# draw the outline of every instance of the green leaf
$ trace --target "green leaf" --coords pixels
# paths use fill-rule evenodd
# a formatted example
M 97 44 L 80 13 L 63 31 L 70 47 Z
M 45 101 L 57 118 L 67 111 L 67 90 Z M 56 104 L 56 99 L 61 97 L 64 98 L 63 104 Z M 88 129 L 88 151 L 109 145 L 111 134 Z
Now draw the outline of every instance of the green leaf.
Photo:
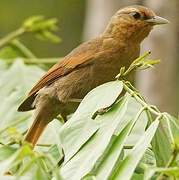
M 11 176 L 7 175 L 1 175 L 0 173 L 0 179 L 3 180 L 17 180 L 16 177 Z
M 28 28 L 32 26 L 36 23 L 40 22 L 40 21 L 44 20 L 44 16 L 33 16 L 29 18 L 28 18 L 24 21 L 23 26 L 26 28 Z
M 59 28 L 56 26 L 57 20 L 58 19 L 54 18 L 46 20 L 45 20 L 43 16 L 36 16 L 31 18 L 30 18 L 25 21 L 24 26 L 25 30 L 29 32 L 36 32 L 50 30 L 55 31 Z
M 0 164 L 0 174 L 4 174 L 4 172 L 6 172 L 10 170 L 13 170 L 13 168 L 22 162 L 22 158 L 23 158 L 32 154 L 33 154 L 32 150 L 29 146 L 29 144 L 28 146 L 27 144 L 23 146 L 18 150 L 10 156 L 4 161 L 3 160 Z
M 58 26 L 56 25 L 57 21 L 57 19 L 55 18 L 53 18 L 45 20 L 43 16 L 33 16 L 35 17 L 31 17 L 26 20 L 25 21 L 23 25 L 23 29 L 24 28 L 26 32 L 30 32 L 35 33 L 36 37 L 42 40 L 49 41 L 56 43 L 60 42 L 61 39 L 57 36 L 55 35 L 51 32 L 49 31 L 54 31 L 58 30 Z
M 147 164 L 150 165 L 156 166 L 156 161 L 154 152 L 150 149 L 148 148 L 145 153 L 141 161 L 141 163 Z
M 94 176 L 89 174 L 87 175 L 81 179 L 79 180 L 99 180 Z
M 171 153 L 171 145 L 168 138 L 167 137 L 165 133 L 166 132 L 165 129 L 162 129 L 162 125 L 163 125 L 164 119 L 162 118 L 160 122 L 162 123 L 160 126 L 160 128 L 158 128 L 151 143 L 152 147 L 152 151 L 154 152 L 156 161 L 156 165 L 159 167 L 165 167 L 169 160 Z M 148 113 L 149 123 L 153 122 L 153 118 L 149 112 Z
M 142 174 L 140 174 L 134 173 L 131 179 L 132 180 L 145 180 L 143 179 L 144 175 Z
M 23 61 L 17 59 L 8 69 L 1 60 L 0 62 L 0 115 L 1 119 L 0 124 L 0 142 L 6 144 L 12 141 L 12 136 L 10 136 L 7 130 L 9 126 L 21 133 L 25 131 L 29 127 L 32 122 L 31 116 L 32 112 L 17 112 L 18 107 L 29 91 L 37 81 L 44 73 L 44 71 L 38 67 L 33 65 L 28 66 L 24 65 Z M 56 143 L 60 150 L 60 145 L 59 141 L 58 132 L 61 126 L 60 122 L 55 120 L 50 123 L 45 131 L 41 137 L 39 142 L 47 144 Z M 49 148 L 43 148 L 45 150 L 50 149 Z M 42 148 L 36 148 L 37 149 L 42 150 Z
M 17 149 L 13 147 L 6 146 L 2 146 L 1 148 L 0 146 L 0 162 L 6 159 L 12 155 L 12 154 L 16 152 Z
M 130 154 L 126 156 L 126 157 L 121 163 L 117 169 L 113 174 L 111 177 L 112 180 L 117 180 L 121 179 L 130 180 L 135 169 L 140 160 L 145 152 L 145 151 L 149 145 L 157 129 L 159 122 L 158 120 L 155 120 L 150 126 L 144 134 L 140 139 L 139 142 L 138 142 L 130 153 Z
M 7 64 L 0 59 L 0 76 L 6 71 L 8 67 Z
M 14 63 L 9 69 L 5 69 L 1 75 L 0 82 L 0 115 L 1 119 L 0 124 L 0 128 L 1 136 L 3 135 L 1 130 L 5 130 L 10 126 L 11 126 L 21 132 L 25 130 L 28 126 L 27 119 L 29 118 L 24 118 L 31 114 L 31 112 L 17 112 L 17 108 L 24 98 L 30 89 L 35 83 L 44 73 L 41 69 L 35 66 L 25 66 L 21 60 L 18 60 L 14 62 Z M 19 119 L 24 119 L 24 123 L 22 120 L 21 125 L 20 127 L 18 123 L 16 125 L 16 121 L 20 123 Z M 4 138 L 2 137 L 1 141 L 4 141 Z
M 179 119 L 176 118 L 167 113 L 165 113 L 166 121 L 163 122 L 164 128 L 168 129 L 168 125 L 169 127 L 173 137 L 177 136 L 178 138 L 179 136 Z
M 17 52 L 19 56 L 18 57 L 32 58 L 36 58 L 34 54 L 23 44 L 19 41 L 19 40 L 15 39 L 13 40 L 9 43 L 10 45 L 13 49 L 13 50 Z
M 113 169 L 116 163 L 119 158 L 121 152 L 125 141 L 133 126 L 134 121 L 130 121 L 127 125 L 122 131 L 115 139 L 111 147 L 108 151 L 107 155 L 105 156 L 103 161 L 98 168 L 95 173 L 95 177 L 96 175 L 97 179 L 100 179 L 107 180 Z
M 26 144 L 20 148 L 15 158 L 14 157 L 14 162 L 21 160 L 22 160 L 23 157 L 33 154 L 32 148 L 27 144 Z
M 86 105 L 82 102 L 79 108 L 69 121 L 62 127 L 60 135 L 61 137 L 61 141 L 63 145 L 66 158 L 64 165 L 61 169 L 62 176 L 66 179 L 74 177 L 78 179 L 82 177 L 86 174 L 93 170 L 100 163 L 99 159 L 102 157 L 111 141 L 113 133 L 117 135 L 121 132 L 141 108 L 141 106 L 132 98 L 128 94 L 117 104 L 113 106 L 113 108 L 101 116 L 97 116 L 95 120 L 90 119 L 91 115 L 98 109 L 102 108 L 107 107 L 114 102 L 116 98 L 119 94 L 118 93 L 114 96 L 114 90 L 116 91 L 118 88 L 113 87 L 115 89 L 113 90 L 111 86 L 110 90 L 106 91 L 107 85 L 112 85 L 114 84 L 107 84 L 100 86 L 101 88 L 98 95 L 98 91 L 95 92 L 96 89 L 93 90 L 95 94 L 91 94 L 86 101 Z M 144 111 L 134 127 L 130 135 L 128 142 L 135 145 L 137 141 L 145 131 L 145 129 L 147 122 L 147 117 Z M 91 123 L 98 123 L 100 128 L 97 132 L 95 130 L 91 132 L 88 122 L 88 117 Z M 87 128 L 85 130 L 78 125 L 82 125 L 82 121 Z M 121 116 L 120 111 L 126 111 L 127 106 L 127 112 Z M 87 133 L 92 132 L 87 138 L 85 132 L 87 131 Z M 109 104 L 110 99 L 112 93 L 113 100 Z M 100 106 L 95 105 L 101 102 Z M 106 100 L 108 103 L 106 105 L 106 102 L 101 100 Z M 73 120 L 74 117 L 79 119 Z M 69 143 L 68 147 L 65 145 Z M 95 155 L 92 154 L 94 150 Z M 116 122 L 116 125 L 112 124 Z M 79 173 L 73 173 L 77 171 Z M 105 91 L 106 95 L 103 94 Z M 79 118 L 81 114 L 81 119 Z M 100 152 L 98 156 L 98 151 Z M 101 151 L 102 149 L 103 146 L 103 151 Z M 103 97 L 107 97 L 106 99 Z M 89 114 L 87 113 L 92 112 Z M 105 141 L 102 140 L 105 139 Z
M 113 109 L 102 116 L 101 116 L 97 118 L 100 124 L 100 128 L 96 133 L 83 147 L 70 161 L 66 163 L 64 167 L 61 168 L 61 171 L 62 175 L 65 179 L 69 179 L 70 177 L 73 179 L 79 179 L 91 171 L 96 162 L 103 154 L 108 145 L 117 126 L 120 118 L 120 120 L 121 120 L 126 110 L 127 103 L 125 99 L 122 102 L 115 105 Z
M 131 132 L 125 143 L 126 146 L 134 146 L 137 142 L 138 140 L 145 131 L 147 124 L 147 116 L 145 112 L 143 112 L 140 116 Z M 118 127 L 115 132 L 116 135 L 118 135 L 127 124 L 128 123 L 133 119 L 140 110 L 143 107 L 138 103 L 137 103 L 135 99 L 130 97 L 129 100 L 127 110 L 124 116 L 122 121 L 120 121 Z
M 155 167 L 153 168 L 147 167 L 144 173 L 144 179 L 142 180 L 150 180 L 155 173 Z
M 52 157 L 58 161 L 59 159 L 62 155 L 58 148 L 59 147 L 55 144 L 49 148 L 48 152 Z
M 14 48 L 10 46 L 5 46 L 7 47 L 2 47 L 4 48 L 0 49 L 0 58 L 5 61 L 5 59 L 9 59 L 9 58 L 13 59 L 19 57 L 19 55 L 22 55 L 18 53 L 20 52 L 17 52 Z
M 177 178 L 179 177 L 179 167 L 164 168 L 150 167 L 145 167 L 146 169 L 144 175 L 144 180 L 150 180 L 153 175 L 157 172 L 159 173 L 163 173 L 168 176 L 172 177 Z
M 179 178 L 179 167 L 172 167 L 170 168 L 158 168 L 157 167 L 156 172 L 162 172 L 167 175 L 172 177 Z
M 90 139 L 88 137 L 88 141 L 84 144 L 83 145 L 77 154 L 64 165 L 61 169 L 61 173 L 63 178 L 66 179 L 80 179 L 91 171 L 94 165 L 98 159 L 102 156 L 110 141 L 115 130 L 118 125 L 119 122 L 122 118 L 123 117 L 127 107 L 128 97 L 127 95 L 126 97 L 122 99 L 112 108 L 107 112 L 101 116 L 96 116 L 98 117 L 94 120 L 89 120 L 98 124 L 100 128 Z M 116 88 L 110 90 L 114 90 L 112 91 L 105 91 L 110 89 L 107 85 L 109 85 L 109 83 L 108 83 L 99 87 L 104 90 L 99 92 L 105 92 L 106 96 L 103 93 L 98 94 L 98 89 L 94 89 L 94 93 L 92 97 L 96 97 L 96 99 L 93 103 L 94 104 L 95 102 L 96 106 L 91 106 L 89 107 L 93 107 L 92 112 L 89 116 L 89 117 L 98 109 L 109 103 L 109 101 L 111 105 L 110 99 L 105 97 L 110 97 L 111 95 L 115 101 L 115 99 L 113 93 L 113 92 Z M 79 142 L 77 140 L 83 139 L 83 136 L 81 132 L 81 136 L 75 141 Z M 74 144 L 77 142 L 73 141 L 73 144 L 68 148 L 72 149 Z M 87 105 L 91 100 L 90 96 L 88 96 L 89 100 L 90 101 L 86 101 Z M 97 98 L 101 100 L 99 103 L 97 100 Z M 103 104 L 100 103 L 103 99 Z M 70 132 L 74 135 L 73 131 Z M 118 97 L 118 94 L 116 94 L 116 97 Z M 84 122 L 87 119 L 83 119 Z M 114 85 L 113 81 L 112 83 L 111 81 L 112 84 Z M 107 94 L 107 93 L 110 94 L 107 96 Z M 96 103 L 98 102 L 99 104 Z M 96 90 L 96 94 L 95 91 Z
M 42 32 L 37 32 L 36 35 L 37 38 L 44 41 L 49 41 L 54 43 L 58 43 L 61 42 L 61 39 L 57 36 L 53 34 L 49 31 L 40 31 Z
M 144 61 L 146 57 L 150 55 L 151 52 L 147 52 L 147 53 L 142 56 L 141 56 L 135 60 L 134 60 L 130 66 L 133 66 L 140 62 Z
M 82 146 L 99 128 L 99 124 L 96 120 L 92 120 L 91 118 L 94 113 L 99 109 L 104 108 L 109 106 L 114 102 L 121 92 L 122 90 L 122 83 L 118 81 L 112 81 L 114 82 L 110 82 L 98 87 L 93 90 L 83 99 L 78 108 L 71 118 L 71 119 L 66 122 L 63 126 L 60 131 L 60 140 L 62 144 L 65 155 L 65 162 L 67 162 Z
M 28 160 L 28 161 L 23 164 L 22 165 L 22 169 L 17 175 L 18 179 L 22 180 L 26 178 L 27 176 L 29 180 L 33 179 L 44 180 L 50 180 L 52 177 L 50 173 L 49 173 L 45 163 L 43 160 L 43 157 L 38 156 L 34 156 L 35 154 Z
M 56 161 L 48 155 L 36 153 L 37 152 L 32 151 L 31 146 L 30 148 L 29 144 L 24 144 L 21 147 L 6 160 L 0 163 L 0 174 L 2 174 L 5 172 L 11 172 L 11 174 L 15 175 L 17 178 L 19 180 L 29 179 L 29 180 L 33 179 L 44 180 L 50 180 L 52 177 L 52 173 L 57 176 L 60 177 L 58 172 L 56 168 Z
M 171 153 L 171 145 L 168 139 L 161 130 L 162 129 L 158 128 L 153 139 L 151 145 L 152 143 L 152 149 L 155 155 L 156 161 L 157 166 L 161 167 L 166 165 L 169 160 Z

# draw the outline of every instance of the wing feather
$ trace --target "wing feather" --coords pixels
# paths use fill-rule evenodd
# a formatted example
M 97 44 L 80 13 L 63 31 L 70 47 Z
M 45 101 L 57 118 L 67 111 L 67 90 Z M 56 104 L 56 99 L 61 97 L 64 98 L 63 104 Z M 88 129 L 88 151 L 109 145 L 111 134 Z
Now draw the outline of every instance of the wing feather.
M 87 64 L 91 61 L 89 61 L 94 53 L 93 51 L 89 51 L 89 52 L 77 56 L 73 56 L 65 58 L 58 63 L 53 66 L 36 84 L 30 91 L 26 98 L 24 100 L 21 104 L 18 109 L 18 111 L 27 111 L 33 109 L 32 104 L 36 96 L 36 93 L 42 88 L 52 83 L 57 79 L 64 75 L 68 74 L 76 68 L 80 66 L 82 66 Z

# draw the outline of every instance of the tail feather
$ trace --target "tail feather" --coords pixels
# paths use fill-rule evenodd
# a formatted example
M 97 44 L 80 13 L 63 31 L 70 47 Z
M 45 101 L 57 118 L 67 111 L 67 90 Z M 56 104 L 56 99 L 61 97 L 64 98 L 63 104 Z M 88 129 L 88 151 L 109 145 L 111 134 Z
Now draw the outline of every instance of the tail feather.
M 32 145 L 33 149 L 36 144 L 42 133 L 49 122 L 50 121 L 46 121 L 44 118 L 44 116 L 36 116 L 36 117 L 27 133 L 27 135 L 26 135 L 24 140 L 30 143 Z

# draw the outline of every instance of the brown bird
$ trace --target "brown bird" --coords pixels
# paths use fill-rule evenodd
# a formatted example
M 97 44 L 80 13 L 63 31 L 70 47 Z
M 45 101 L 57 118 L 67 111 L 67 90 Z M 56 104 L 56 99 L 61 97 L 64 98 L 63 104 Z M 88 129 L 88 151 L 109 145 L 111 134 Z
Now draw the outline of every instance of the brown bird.
M 81 99 L 92 89 L 102 84 L 113 80 L 120 70 L 122 66 L 128 67 L 134 59 L 135 59 L 139 56 L 140 48 L 140 44 L 148 35 L 154 25 L 161 24 L 168 24 L 167 20 L 158 16 L 151 10 L 142 6 L 130 6 L 119 10 L 114 16 L 113 16 L 104 32 L 96 38 L 88 41 L 80 45 L 50 69 L 37 83 L 31 90 L 28 95 L 19 107 L 17 111 L 27 111 L 35 108 L 35 118 L 24 140 L 28 142 L 34 147 L 41 134 L 46 126 L 50 122 L 60 113 L 65 120 L 67 115 L 75 111 L 78 106 Z

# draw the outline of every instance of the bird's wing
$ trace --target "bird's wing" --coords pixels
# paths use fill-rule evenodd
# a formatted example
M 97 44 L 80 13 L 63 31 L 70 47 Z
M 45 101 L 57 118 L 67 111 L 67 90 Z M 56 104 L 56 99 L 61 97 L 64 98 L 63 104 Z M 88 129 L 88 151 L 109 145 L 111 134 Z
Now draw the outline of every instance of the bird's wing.
M 56 79 L 69 73 L 77 67 L 85 63 L 87 63 L 86 60 L 90 57 L 91 57 L 93 53 L 91 52 L 90 52 L 77 56 L 74 57 L 74 56 L 61 61 L 59 64 L 56 64 L 43 76 L 31 90 L 28 95 L 29 96 L 35 92 L 36 92 L 43 87 L 50 84 L 56 80 Z
M 90 57 L 91 57 L 96 53 L 92 51 L 88 51 L 90 52 L 83 53 L 79 55 L 75 56 L 71 56 L 63 59 L 63 60 L 56 64 L 42 77 L 30 91 L 26 98 L 24 100 L 21 104 L 18 109 L 18 111 L 27 111 L 33 109 L 32 104 L 36 96 L 36 93 L 42 88 L 52 83 L 57 79 L 60 77 L 70 73 L 71 72 L 76 68 L 90 63 Z

